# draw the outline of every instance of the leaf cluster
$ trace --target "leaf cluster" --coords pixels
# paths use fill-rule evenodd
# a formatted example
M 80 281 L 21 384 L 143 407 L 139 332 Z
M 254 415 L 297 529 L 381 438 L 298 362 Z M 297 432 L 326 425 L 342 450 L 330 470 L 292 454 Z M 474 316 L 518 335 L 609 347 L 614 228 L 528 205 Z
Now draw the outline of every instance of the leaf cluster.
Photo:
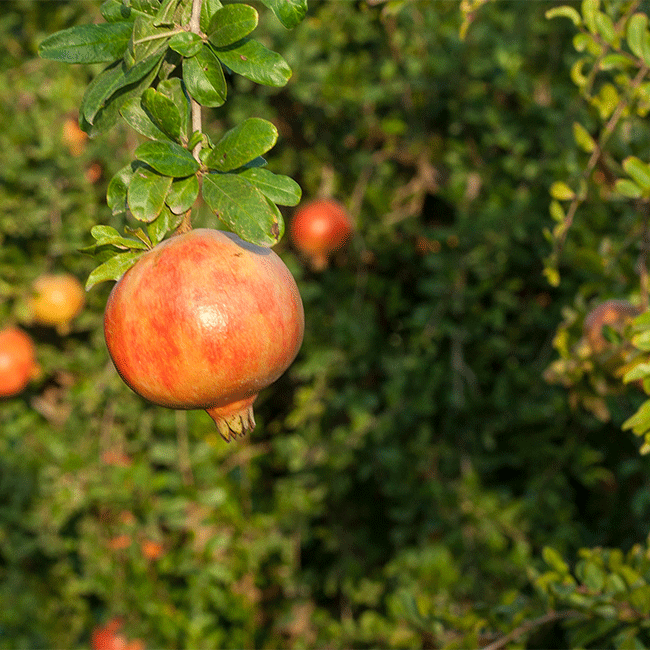
M 258 10 L 247 4 L 223 4 L 218 0 L 205 0 L 198 4 L 189 0 L 106 0 L 100 9 L 106 23 L 74 26 L 47 36 L 38 47 L 41 57 L 56 61 L 81 64 L 108 64 L 87 86 L 79 111 L 80 127 L 92 137 L 104 133 L 121 118 L 148 141 L 135 150 L 135 160 L 112 178 L 106 198 L 114 215 L 130 215 L 147 226 L 146 236 L 133 245 L 124 237 L 114 249 L 115 259 L 107 259 L 90 276 L 87 286 L 120 277 L 139 255 L 144 241 L 149 246 L 157 244 L 187 216 L 200 195 L 223 224 L 248 242 L 263 246 L 274 246 L 284 234 L 284 224 L 278 205 L 296 205 L 302 196 L 299 186 L 289 178 L 266 170 L 264 155 L 277 143 L 278 131 L 272 123 L 261 118 L 248 118 L 214 141 L 202 130 L 200 107 L 221 107 L 227 99 L 227 76 L 240 75 L 253 82 L 274 87 L 284 87 L 292 72 L 284 59 L 251 36 L 258 23 Z M 270 1 L 266 3 L 285 27 L 294 27 L 306 14 L 306 0 Z M 110 237 L 101 239 L 88 252 L 100 249 L 104 258 L 113 244 Z M 192 24 L 192 12 L 200 7 L 199 20 Z

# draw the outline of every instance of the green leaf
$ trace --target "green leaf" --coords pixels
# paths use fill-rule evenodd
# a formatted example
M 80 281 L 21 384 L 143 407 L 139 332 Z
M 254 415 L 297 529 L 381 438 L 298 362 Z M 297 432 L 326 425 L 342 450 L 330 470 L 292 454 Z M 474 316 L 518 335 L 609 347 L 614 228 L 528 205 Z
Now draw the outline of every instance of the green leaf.
M 178 144 L 170 142 L 162 142 L 150 141 L 142 144 L 135 149 L 135 157 L 140 161 L 145 163 L 156 171 L 166 176 L 177 177 L 184 177 L 197 172 L 200 168 L 200 164 L 187 149 Z
M 622 430 L 632 430 L 637 435 L 641 435 L 650 429 L 650 400 L 646 400 L 635 413 L 622 424 Z
M 575 197 L 575 192 L 564 182 L 559 181 L 553 183 L 550 189 L 550 193 L 553 198 L 560 201 L 569 200 L 573 200 Z
M 581 10 L 585 25 L 586 25 L 590 32 L 595 33 L 597 32 L 596 16 L 599 10 L 600 2 L 599 0 L 582 0 L 581 6 Z
M 157 27 L 162 26 L 175 27 L 174 22 L 175 14 L 180 0 L 164 0 L 154 17 L 153 25 Z
M 601 60 L 599 66 L 601 70 L 624 70 L 634 65 L 634 61 L 624 54 L 612 53 L 604 56 Z
M 618 45 L 619 38 L 612 20 L 609 16 L 603 12 L 597 12 L 595 20 L 597 31 L 606 43 L 615 47 Z
M 148 88 L 142 93 L 141 105 L 144 111 L 155 126 L 170 138 L 176 141 L 180 141 L 181 131 L 181 117 L 178 109 L 172 100 L 160 92 L 153 88 Z
M 196 55 L 201 48 L 203 42 L 200 36 L 191 32 L 182 32 L 171 37 L 168 44 L 170 48 L 183 56 L 188 57 Z
M 139 239 L 128 238 L 123 236 L 115 229 L 109 226 L 98 225 L 91 228 L 91 234 L 96 241 L 96 246 L 103 246 L 110 245 L 124 249 L 134 249 L 145 250 L 151 247 Z
M 308 7 L 307 0 L 262 0 L 263 4 L 272 10 L 283 26 L 289 29 L 294 27 L 299 24 L 306 15 Z
M 137 260 L 143 253 L 136 251 L 128 251 L 130 252 L 118 253 L 92 271 L 87 280 L 85 287 L 88 290 L 100 282 L 111 280 L 119 280 L 129 268 L 134 265 Z
M 628 179 L 618 179 L 615 184 L 615 190 L 620 194 L 628 198 L 635 199 L 639 198 L 643 195 L 643 191 L 637 184 L 632 181 Z
M 637 348 L 642 351 L 650 351 L 650 330 L 646 330 L 633 336 L 632 340 L 632 344 Z
M 176 215 L 172 213 L 167 206 L 164 205 L 159 216 L 147 225 L 147 232 L 154 246 L 155 245 L 161 242 L 167 233 L 177 228 L 182 220 L 182 215 Z
M 275 145 L 278 135 L 277 129 L 272 123 L 260 118 L 250 118 L 226 132 L 206 157 L 204 161 L 209 168 L 224 172 L 239 168 L 269 150 Z
M 172 78 L 163 80 L 158 84 L 157 91 L 172 101 L 176 107 L 180 116 L 180 135 L 182 140 L 189 138 L 191 126 L 191 104 L 183 83 L 181 79 L 174 77 Z
M 567 563 L 563 559 L 557 550 L 546 545 L 542 550 L 542 557 L 547 564 L 561 575 L 569 575 L 569 568 Z
M 113 215 L 119 215 L 124 213 L 128 210 L 127 197 L 128 187 L 133 176 L 133 169 L 130 163 L 117 172 L 110 181 L 107 190 L 107 203 Z
M 100 11 L 103 17 L 107 22 L 112 23 L 124 21 L 131 19 L 134 20 L 135 16 L 132 16 L 132 12 L 131 8 L 126 6 L 119 0 L 105 0 L 100 7 Z
M 172 182 L 172 178 L 168 176 L 162 176 L 152 170 L 145 167 L 137 167 L 128 188 L 127 199 L 129 208 L 134 217 L 140 221 L 151 222 L 159 215 L 163 207 L 166 195 Z
M 196 175 L 192 175 L 185 178 L 176 178 L 172 183 L 166 197 L 166 203 L 173 214 L 178 215 L 187 212 L 194 205 L 199 193 L 199 182 Z
M 642 189 L 645 192 L 650 191 L 650 165 L 642 161 L 638 158 L 634 156 L 628 156 L 623 162 L 623 168 Z
M 284 229 L 282 217 L 277 208 L 268 201 L 264 195 L 245 179 L 233 174 L 207 174 L 203 180 L 203 197 L 208 205 L 223 222 L 244 240 L 261 246 L 270 247 L 276 244 L 282 236 Z
M 220 61 L 232 71 L 248 79 L 260 84 L 275 87 L 285 86 L 291 76 L 291 69 L 281 55 L 268 49 L 256 40 L 245 39 L 228 48 L 220 48 L 215 51 Z
M 122 57 L 127 47 L 133 28 L 133 22 L 117 22 L 74 26 L 55 33 L 45 38 L 39 46 L 39 55 L 43 58 L 73 64 L 86 64 L 110 62 Z
M 633 54 L 644 61 L 646 65 L 650 65 L 650 34 L 648 31 L 648 18 L 646 14 L 642 13 L 636 13 L 629 18 L 626 27 L 626 39 L 629 47 Z
M 172 141 L 173 139 L 156 126 L 141 105 L 141 97 L 133 97 L 124 103 L 120 109 L 120 113 L 125 121 L 137 132 L 149 139 L 159 141 Z
M 580 27 L 582 24 L 582 20 L 580 14 L 574 7 L 568 6 L 559 6 L 547 10 L 545 14 L 546 19 L 551 19 L 559 17 L 564 17 L 570 19 L 576 27 Z
M 158 12 L 161 5 L 160 0 L 130 0 L 131 6 L 141 13 L 150 16 L 155 16 Z
M 277 204 L 287 206 L 296 206 L 300 201 L 302 193 L 300 186 L 290 177 L 283 175 L 278 175 L 264 168 L 251 168 L 243 171 L 239 175 L 247 180 L 258 189 L 269 199 Z
M 155 26 L 155 18 L 147 16 L 138 16 L 134 24 L 132 38 L 129 44 L 129 50 L 136 64 L 162 48 L 166 48 L 169 40 L 173 34 L 173 30 L 166 26 Z
M 258 13 L 253 7 L 243 4 L 231 4 L 218 9 L 213 15 L 207 32 L 209 41 L 216 47 L 223 47 L 228 46 L 248 36 L 256 27 L 258 23 Z
M 587 153 L 590 153 L 594 151 L 596 147 L 596 143 L 592 136 L 588 132 L 580 123 L 574 121 L 573 128 L 573 133 L 575 141 L 580 148 Z
M 164 51 L 160 51 L 129 69 L 121 63 L 110 66 L 100 73 L 87 87 L 81 102 L 80 112 L 86 122 L 92 126 L 97 115 L 113 95 L 123 88 L 139 82 L 144 78 L 161 62 Z
M 639 380 L 644 378 L 650 376 L 650 362 L 641 362 L 625 374 L 623 378 L 623 382 L 627 383 Z
M 215 107 L 223 105 L 226 99 L 227 89 L 224 73 L 219 60 L 208 46 L 204 44 L 197 55 L 183 60 L 183 80 L 191 96 L 200 104 L 207 107 Z
M 220 0 L 203 0 L 201 7 L 200 22 L 200 27 L 203 32 L 207 34 L 213 14 L 223 6 Z

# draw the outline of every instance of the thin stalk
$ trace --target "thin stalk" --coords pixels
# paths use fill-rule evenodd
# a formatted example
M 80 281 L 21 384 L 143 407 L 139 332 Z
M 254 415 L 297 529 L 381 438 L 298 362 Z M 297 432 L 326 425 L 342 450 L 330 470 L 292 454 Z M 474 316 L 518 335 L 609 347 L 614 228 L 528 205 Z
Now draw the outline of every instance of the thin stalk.
M 201 35 L 200 23 L 200 19 L 202 4 L 202 0 L 193 0 L 191 17 L 189 24 L 189 30 L 197 35 Z M 201 105 L 191 97 L 191 119 L 193 132 L 202 132 L 202 118 Z M 203 144 L 199 141 L 192 151 L 194 158 L 199 160 L 199 155 Z

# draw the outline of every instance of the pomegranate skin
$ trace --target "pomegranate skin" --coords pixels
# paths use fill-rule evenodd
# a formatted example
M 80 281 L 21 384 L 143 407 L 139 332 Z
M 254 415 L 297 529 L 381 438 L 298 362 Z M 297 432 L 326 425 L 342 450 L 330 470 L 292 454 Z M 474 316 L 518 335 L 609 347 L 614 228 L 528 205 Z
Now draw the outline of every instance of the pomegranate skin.
M 31 338 L 23 331 L 15 327 L 7 327 L 0 331 L 0 398 L 13 396 L 23 391 L 27 386 L 30 380 L 39 375 L 40 368 L 35 359 L 35 349 Z
M 329 254 L 342 247 L 348 240 L 353 230 L 345 208 L 336 201 L 328 199 L 318 199 L 307 204 L 296 211 L 290 226 L 290 232 L 293 243 L 301 252 L 309 258 L 315 270 L 322 270 L 327 267 Z
M 222 436 L 228 441 L 254 427 L 252 404 L 259 391 L 272 383 L 286 370 L 298 353 L 304 333 L 304 312 L 298 288 L 289 270 L 273 251 L 247 243 L 230 233 L 209 229 L 194 229 L 166 240 L 142 256 L 115 285 L 107 302 L 104 321 L 106 344 L 117 371 L 128 386 L 142 397 L 161 406 L 178 409 L 205 409 L 214 420 Z

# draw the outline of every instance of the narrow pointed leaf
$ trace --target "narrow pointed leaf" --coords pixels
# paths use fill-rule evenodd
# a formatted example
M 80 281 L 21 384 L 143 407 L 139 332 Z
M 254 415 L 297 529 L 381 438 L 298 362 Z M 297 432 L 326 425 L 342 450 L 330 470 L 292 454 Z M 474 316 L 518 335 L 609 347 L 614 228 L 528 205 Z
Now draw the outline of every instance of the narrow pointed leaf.
M 176 178 L 172 183 L 166 198 L 166 203 L 173 214 L 178 215 L 182 214 L 190 210 L 197 198 L 199 193 L 199 183 L 196 175 L 192 175 L 185 178 Z
M 574 7 L 568 6 L 557 6 L 559 7 L 554 7 L 546 11 L 545 18 L 549 20 L 558 17 L 564 17 L 570 19 L 576 27 L 580 27 L 582 23 L 581 17 L 578 11 Z
M 256 27 L 258 23 L 258 13 L 253 7 L 243 4 L 231 4 L 218 9 L 213 15 L 207 32 L 209 41 L 216 47 L 223 47 L 228 46 L 248 36 Z
M 138 251 L 128 251 L 130 252 L 118 253 L 96 268 L 90 273 L 85 286 L 87 290 L 101 282 L 111 280 L 119 280 L 143 253 Z
M 643 197 L 643 190 L 635 183 L 629 179 L 618 179 L 615 184 L 615 188 L 618 193 L 628 198 L 635 199 Z
M 276 16 L 285 28 L 291 29 L 300 23 L 305 16 L 308 8 L 307 4 L 307 0 L 261 0 L 264 5 L 271 9 Z
M 260 118 L 250 118 L 226 132 L 207 156 L 204 161 L 209 168 L 224 172 L 239 168 L 259 156 L 263 155 L 275 145 L 278 135 L 276 127 L 271 123 Z
M 151 222 L 160 214 L 164 204 L 164 200 L 172 181 L 171 177 L 160 175 L 145 167 L 139 167 L 135 171 L 128 188 L 127 199 L 129 208 L 134 217 L 140 221 Z
M 223 222 L 245 241 L 266 247 L 270 247 L 276 244 L 282 236 L 284 229 L 282 217 L 277 208 L 268 201 L 265 196 L 250 183 L 237 175 L 227 174 L 207 174 L 203 180 L 203 197 L 208 205 Z
M 195 173 L 199 170 L 200 166 L 198 162 L 187 149 L 178 144 L 170 142 L 158 142 L 152 141 L 141 144 L 135 151 L 135 157 L 148 165 L 156 171 L 166 176 L 177 177 L 184 177 Z
M 136 64 L 162 48 L 166 48 L 167 44 L 173 33 L 173 29 L 166 26 L 155 26 L 155 18 L 147 16 L 138 16 L 135 21 L 133 29 L 132 39 L 129 45 L 129 49 Z
M 39 54 L 43 58 L 73 64 L 87 64 L 109 62 L 122 57 L 127 47 L 133 28 L 133 22 L 117 22 L 74 26 L 55 33 L 45 38 L 39 46 Z
M 96 241 L 96 246 L 105 246 L 110 245 L 124 249 L 131 249 L 146 250 L 150 248 L 146 243 L 140 240 L 122 236 L 117 230 L 109 226 L 94 226 L 91 230 L 91 234 Z
M 181 130 L 181 117 L 178 109 L 172 100 L 155 89 L 151 88 L 147 88 L 142 95 L 141 105 L 147 115 L 156 127 L 172 139 L 178 141 L 180 140 Z
M 251 168 L 243 171 L 239 175 L 247 180 L 258 189 L 269 199 L 277 204 L 287 206 L 296 206 L 300 201 L 302 193 L 300 186 L 294 180 L 287 176 L 283 175 L 278 175 L 264 168 Z
M 230 47 L 216 49 L 216 54 L 223 64 L 236 73 L 259 84 L 275 87 L 285 86 L 291 76 L 291 69 L 281 55 L 267 48 L 257 41 L 250 39 L 245 39 Z
M 208 107 L 222 106 L 226 99 L 227 87 L 222 67 L 218 59 L 208 46 L 204 44 L 197 55 L 183 60 L 183 79 L 190 94 L 199 104 Z
M 140 97 L 134 97 L 125 102 L 120 109 L 120 113 L 125 121 L 137 132 L 149 139 L 159 141 L 169 141 L 174 140 L 155 125 L 149 116 L 142 107 Z

